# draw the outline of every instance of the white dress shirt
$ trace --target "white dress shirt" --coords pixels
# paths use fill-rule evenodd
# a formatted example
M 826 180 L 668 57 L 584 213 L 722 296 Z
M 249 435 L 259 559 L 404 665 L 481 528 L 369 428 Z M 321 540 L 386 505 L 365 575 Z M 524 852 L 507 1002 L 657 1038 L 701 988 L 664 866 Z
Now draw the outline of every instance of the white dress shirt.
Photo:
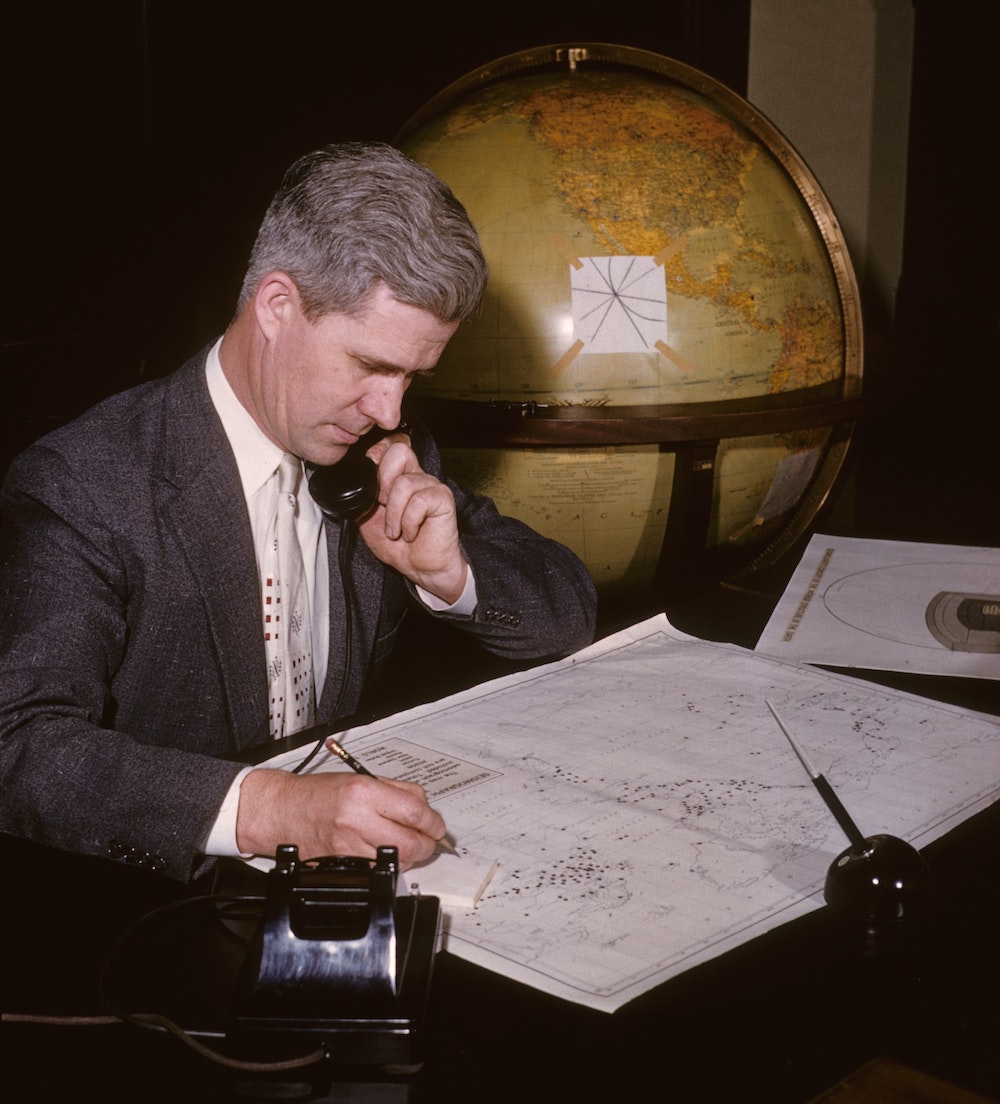
M 223 372 L 219 355 L 221 337 L 209 351 L 206 366 L 206 376 L 209 392 L 235 456 L 251 522 L 259 575 L 262 571 L 263 546 L 271 519 L 265 487 L 281 460 L 284 451 L 269 440 L 237 398 Z M 317 703 L 322 692 L 329 656 L 329 579 L 328 560 L 322 512 L 308 493 L 299 496 L 296 526 L 302 550 L 312 617 L 312 654 Z M 205 854 L 217 856 L 242 856 L 236 845 L 236 819 L 241 781 L 253 767 L 247 767 L 234 779 L 205 845 Z M 417 588 L 418 595 L 430 609 L 462 615 L 472 614 L 476 603 L 476 587 L 470 566 L 464 591 L 456 603 L 450 605 Z

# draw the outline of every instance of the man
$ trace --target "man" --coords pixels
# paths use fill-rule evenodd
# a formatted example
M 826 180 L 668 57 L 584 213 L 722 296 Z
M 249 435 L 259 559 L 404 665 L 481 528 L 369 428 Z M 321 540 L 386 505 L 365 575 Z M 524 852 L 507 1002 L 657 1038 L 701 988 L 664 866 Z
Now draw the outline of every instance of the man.
M 370 697 L 410 608 L 417 603 L 498 655 L 523 660 L 556 658 L 592 639 L 596 604 L 593 585 L 576 556 L 447 481 L 427 431 L 391 432 L 368 450 L 378 467 L 378 508 L 359 524 L 324 522 L 304 483 L 302 465 L 334 465 L 368 429 L 396 430 L 403 397 L 413 378 L 431 371 L 457 326 L 478 308 L 487 273 L 477 237 L 462 207 L 438 178 L 388 146 L 351 143 L 309 153 L 289 169 L 261 225 L 233 321 L 219 341 L 170 376 L 113 397 L 28 449 L 12 464 L 3 490 L 0 526 L 0 767 L 3 793 L 0 830 L 61 849 L 150 867 L 178 880 L 192 880 L 220 855 L 272 855 L 280 843 L 296 843 L 304 857 L 332 854 L 373 855 L 377 845 L 396 845 L 404 868 L 429 857 L 447 829 L 419 786 L 345 773 L 313 775 L 246 767 L 234 760 L 240 751 L 303 726 L 350 716 Z M 301 658 L 272 652 L 271 584 L 283 587 L 285 620 L 278 635 L 304 642 Z M 306 596 L 293 602 L 284 589 L 291 570 L 270 559 L 295 544 Z M 303 662 L 300 705 L 267 681 Z M 285 500 L 294 508 L 295 540 L 269 528 Z M 277 483 L 283 456 L 295 486 Z

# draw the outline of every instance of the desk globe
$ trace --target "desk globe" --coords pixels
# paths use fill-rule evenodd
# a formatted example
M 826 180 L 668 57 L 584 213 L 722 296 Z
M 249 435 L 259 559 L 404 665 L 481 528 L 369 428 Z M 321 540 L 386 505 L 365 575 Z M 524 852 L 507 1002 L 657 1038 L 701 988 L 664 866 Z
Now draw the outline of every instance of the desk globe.
M 772 125 L 740 97 L 697 70 L 656 54 L 611 44 L 551 45 L 505 57 L 470 73 L 431 99 L 402 129 L 395 143 L 448 182 L 478 228 L 492 275 L 481 313 L 458 329 L 433 378 L 415 385 L 412 398 L 442 446 L 448 469 L 459 481 L 492 497 L 501 509 L 571 547 L 583 559 L 603 596 L 634 597 L 704 576 L 733 578 L 773 562 L 808 528 L 841 470 L 862 400 L 861 324 L 856 282 L 835 216 L 806 166 Z

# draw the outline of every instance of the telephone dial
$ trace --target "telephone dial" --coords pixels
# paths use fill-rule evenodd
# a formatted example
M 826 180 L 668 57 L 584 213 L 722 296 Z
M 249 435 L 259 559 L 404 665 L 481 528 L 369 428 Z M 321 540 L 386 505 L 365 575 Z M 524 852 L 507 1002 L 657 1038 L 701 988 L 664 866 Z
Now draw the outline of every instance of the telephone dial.
M 361 521 L 371 513 L 377 504 L 378 483 L 377 464 L 364 454 L 375 442 L 392 433 L 409 433 L 409 426 L 403 421 L 396 429 L 389 431 L 376 427 L 352 445 L 340 461 L 327 467 L 306 466 L 310 493 L 325 516 L 336 521 L 348 520 Z

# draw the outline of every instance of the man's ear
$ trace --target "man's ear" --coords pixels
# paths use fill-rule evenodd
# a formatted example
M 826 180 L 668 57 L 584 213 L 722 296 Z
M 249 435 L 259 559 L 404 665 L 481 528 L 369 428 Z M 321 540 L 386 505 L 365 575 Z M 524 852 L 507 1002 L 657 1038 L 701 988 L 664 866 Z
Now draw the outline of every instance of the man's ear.
M 266 338 L 272 340 L 281 326 L 288 323 L 296 313 L 301 314 L 301 305 L 297 286 L 288 274 L 278 269 L 269 273 L 260 281 L 253 299 L 253 309 L 257 324 Z

